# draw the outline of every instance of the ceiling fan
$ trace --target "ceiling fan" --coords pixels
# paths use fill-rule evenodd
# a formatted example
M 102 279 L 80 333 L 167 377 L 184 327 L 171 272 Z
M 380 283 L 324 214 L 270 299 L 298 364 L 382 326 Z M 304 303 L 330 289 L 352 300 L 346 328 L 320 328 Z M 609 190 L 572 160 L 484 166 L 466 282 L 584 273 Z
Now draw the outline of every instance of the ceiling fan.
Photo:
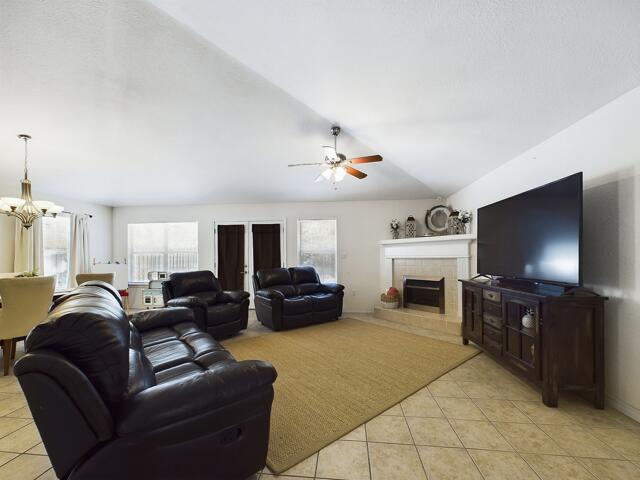
M 324 166 L 325 168 L 321 174 L 315 180 L 315 182 L 326 180 L 332 181 L 332 183 L 341 182 L 347 174 L 351 175 L 359 179 L 364 179 L 367 174 L 352 167 L 351 165 L 383 161 L 383 156 L 376 155 L 347 159 L 345 155 L 337 151 L 337 138 L 341 131 L 340 126 L 333 126 L 330 131 L 334 137 L 334 146 L 323 146 L 324 158 L 324 162 L 289 164 L 288 167 L 307 166 Z

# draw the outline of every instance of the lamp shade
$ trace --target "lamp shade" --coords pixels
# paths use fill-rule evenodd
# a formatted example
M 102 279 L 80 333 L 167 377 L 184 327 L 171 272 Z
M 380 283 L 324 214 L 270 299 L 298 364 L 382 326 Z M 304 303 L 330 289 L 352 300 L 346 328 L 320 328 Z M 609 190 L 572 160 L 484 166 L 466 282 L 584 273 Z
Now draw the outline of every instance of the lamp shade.
M 21 207 L 25 202 L 25 200 L 20 198 L 12 197 L 2 197 L 0 200 L 5 204 L 14 209 Z

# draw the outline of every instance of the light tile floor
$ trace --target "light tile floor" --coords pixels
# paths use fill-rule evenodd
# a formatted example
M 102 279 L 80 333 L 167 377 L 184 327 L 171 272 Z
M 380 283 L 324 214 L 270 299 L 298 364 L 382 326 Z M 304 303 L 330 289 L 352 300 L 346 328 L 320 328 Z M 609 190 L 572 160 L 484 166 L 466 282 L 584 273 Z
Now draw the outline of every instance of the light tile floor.
M 303 479 L 332 480 L 476 480 L 528 479 L 543 480 L 619 480 L 640 479 L 640 424 L 613 409 L 597 410 L 579 397 L 562 395 L 558 409 L 547 408 L 541 403 L 539 392 L 523 382 L 482 353 L 470 360 L 281 475 L 274 475 L 267 469 L 254 476 L 252 480 L 299 480 Z M 0 378 L 0 479 L 23 480 L 54 480 L 54 474 L 16 378 L 12 375 Z M 253 315 L 250 328 L 238 338 L 271 333 L 255 322 Z M 360 319 L 390 326 L 394 325 L 358 314 Z M 430 333 L 413 329 L 412 333 L 426 335 Z

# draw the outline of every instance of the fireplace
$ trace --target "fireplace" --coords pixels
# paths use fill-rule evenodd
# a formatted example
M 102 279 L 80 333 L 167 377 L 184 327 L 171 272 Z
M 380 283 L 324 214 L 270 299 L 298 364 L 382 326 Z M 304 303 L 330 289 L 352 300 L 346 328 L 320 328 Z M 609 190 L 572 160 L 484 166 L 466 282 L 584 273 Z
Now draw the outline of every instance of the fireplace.
M 403 276 L 403 307 L 408 308 L 415 308 L 430 311 L 434 311 L 441 314 L 445 314 L 445 278 L 437 276 L 433 277 L 422 276 L 418 277 Z

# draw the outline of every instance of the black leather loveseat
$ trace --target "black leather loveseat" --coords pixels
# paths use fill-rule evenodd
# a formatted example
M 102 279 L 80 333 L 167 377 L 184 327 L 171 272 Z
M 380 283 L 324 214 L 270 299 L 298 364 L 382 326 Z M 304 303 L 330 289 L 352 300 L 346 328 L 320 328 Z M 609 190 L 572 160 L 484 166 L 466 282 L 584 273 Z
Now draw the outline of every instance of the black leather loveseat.
M 342 315 L 344 291 L 344 286 L 336 283 L 321 283 L 317 273 L 313 267 L 306 266 L 302 267 L 263 269 L 253 275 L 253 280 L 255 295 L 255 307 L 258 320 L 264 325 L 273 330 L 281 330 L 336 320 Z
M 171 307 L 181 306 L 193 309 L 196 317 L 196 322 L 216 339 L 227 337 L 247 328 L 249 303 L 249 293 L 245 291 L 223 291 L 218 280 L 211 271 L 193 271 L 193 272 L 172 273 L 168 281 L 163 282 L 163 297 L 166 306 Z
M 46 321 L 33 329 L 26 339 L 24 356 L 16 363 L 15 370 L 57 476 L 68 480 L 161 479 L 243 479 L 264 467 L 268 443 L 270 411 L 276 372 L 269 363 L 261 361 L 235 361 L 229 352 L 196 325 L 192 309 L 174 308 L 144 311 L 127 318 L 114 287 L 102 282 L 87 282 L 55 302 Z

